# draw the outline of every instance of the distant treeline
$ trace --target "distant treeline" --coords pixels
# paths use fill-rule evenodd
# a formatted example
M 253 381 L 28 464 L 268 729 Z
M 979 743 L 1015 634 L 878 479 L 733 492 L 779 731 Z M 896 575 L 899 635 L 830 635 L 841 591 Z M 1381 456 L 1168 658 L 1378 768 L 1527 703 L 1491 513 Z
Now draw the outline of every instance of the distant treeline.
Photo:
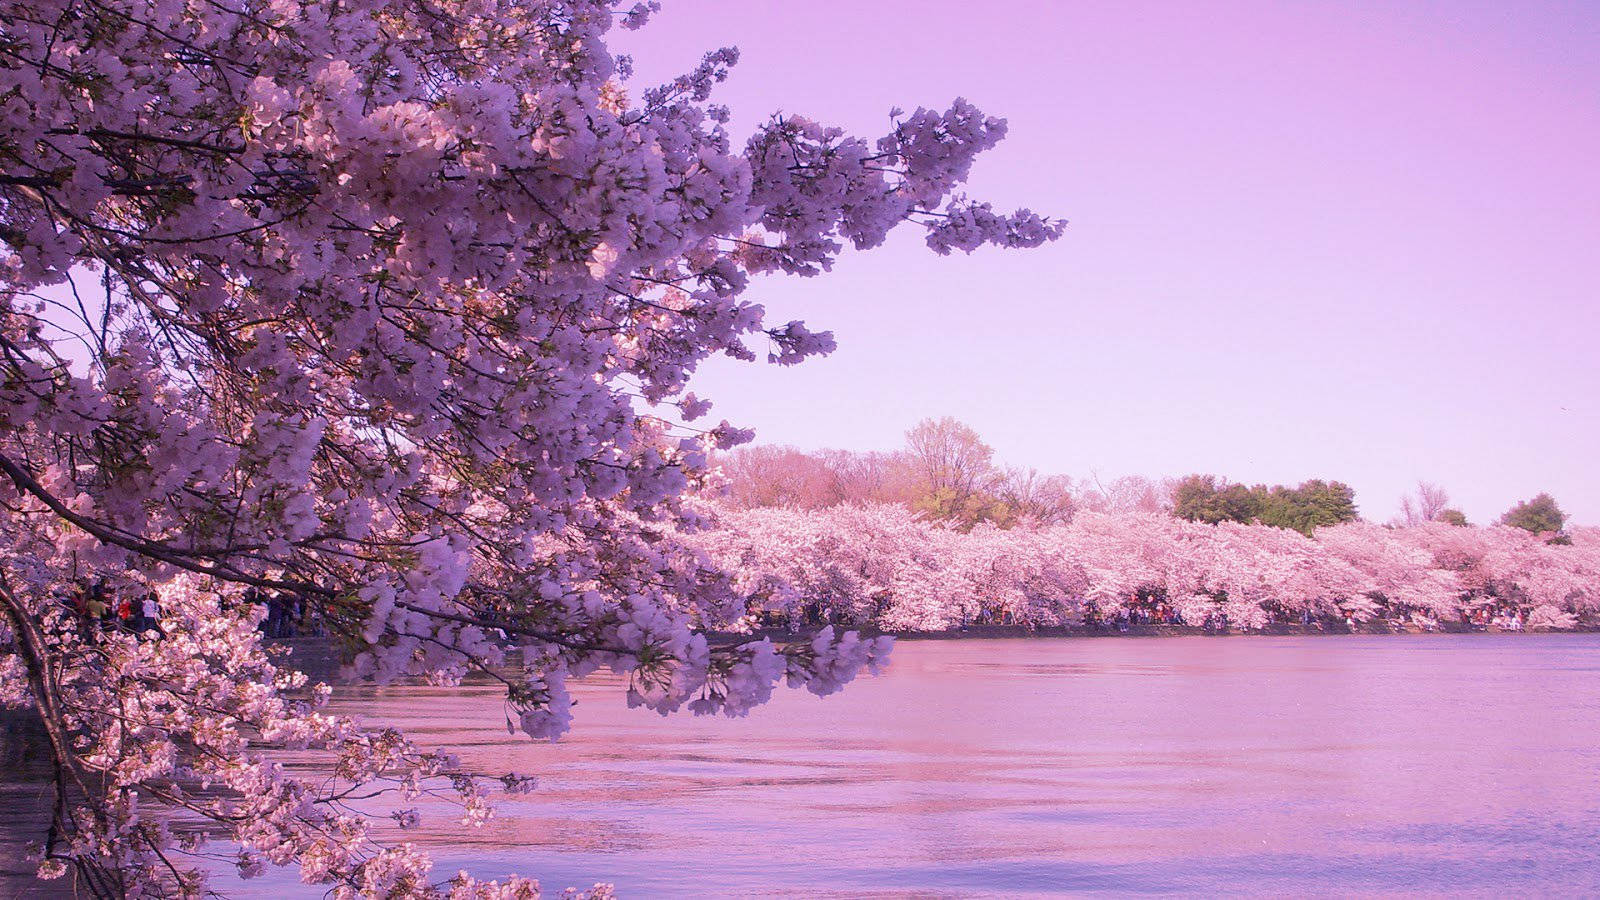
M 1317 528 L 1311 538 L 1291 529 L 1223 522 L 1211 526 L 1161 513 L 1080 513 L 1064 524 L 1004 528 L 985 522 L 964 530 L 892 504 L 836 505 L 821 509 L 722 509 L 713 515 L 718 527 L 684 538 L 732 576 L 751 625 L 796 629 L 831 624 L 929 632 L 986 624 L 1032 627 L 1149 624 L 1252 631 L 1286 625 L 1327 629 L 1481 627 L 1540 630 L 1600 626 L 1600 528 L 1577 528 L 1560 543 L 1529 530 L 1502 525 L 1458 527 L 1439 522 L 1397 527 L 1357 521 Z
M 723 503 L 738 509 L 779 508 L 819 511 L 843 504 L 894 504 L 926 517 L 964 530 L 985 523 L 1008 529 L 1021 524 L 1048 526 L 1068 523 L 1080 512 L 1112 514 L 1161 513 L 1205 524 L 1228 522 L 1282 527 L 1310 536 L 1317 528 L 1359 519 L 1354 489 L 1336 480 L 1311 479 L 1295 486 L 1233 483 L 1213 475 L 1199 474 L 1160 480 L 1131 475 L 1104 482 L 1097 478 L 1081 480 L 996 464 L 993 451 L 971 427 L 949 417 L 924 420 L 908 431 L 904 448 L 893 452 L 807 451 L 781 446 L 758 446 L 736 450 L 720 459 L 728 487 Z M 1423 481 L 1414 496 L 1404 497 L 1397 526 L 1437 522 L 1467 526 L 1466 516 L 1451 506 L 1445 490 Z M 1565 516 L 1547 493 L 1513 506 L 1499 522 L 1564 541 Z

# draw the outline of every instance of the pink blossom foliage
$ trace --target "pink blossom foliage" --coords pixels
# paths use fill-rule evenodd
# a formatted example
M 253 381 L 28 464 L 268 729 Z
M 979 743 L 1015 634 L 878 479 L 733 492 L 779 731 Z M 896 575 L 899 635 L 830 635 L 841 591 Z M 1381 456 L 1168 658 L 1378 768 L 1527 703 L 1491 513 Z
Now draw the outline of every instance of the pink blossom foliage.
M 249 590 L 297 603 L 354 657 L 352 673 L 380 680 L 416 676 L 448 683 L 472 671 L 504 680 L 514 720 L 532 737 L 555 738 L 572 719 L 566 680 L 605 667 L 630 673 L 629 703 L 739 715 L 782 683 L 826 694 L 885 659 L 888 643 L 824 629 L 813 641 L 711 643 L 699 629 L 737 624 L 750 575 L 723 573 L 681 540 L 700 520 L 680 497 L 707 477 L 707 452 L 750 439 L 728 422 L 698 431 L 643 412 L 646 403 L 698 420 L 710 403 L 684 391 L 698 363 L 716 353 L 788 364 L 832 348 L 832 336 L 797 322 L 771 326 L 747 293 L 753 274 L 825 272 L 844 247 L 871 248 L 904 221 L 922 226 L 932 250 L 1038 246 L 1062 227 L 1029 211 L 1004 216 L 957 193 L 976 155 L 1002 138 L 1006 125 L 967 104 L 895 115 L 889 134 L 866 140 L 800 116 L 776 116 L 736 148 L 727 110 L 708 101 L 738 53 L 715 50 L 692 73 L 629 97 L 627 64 L 605 48 L 609 28 L 643 26 L 656 4 L 584 0 L 218 3 L 211 0 L 0 0 L 0 643 L 0 699 L 37 709 L 50 727 L 60 798 L 39 868 L 102 894 L 203 891 L 196 855 L 140 804 L 207 818 L 242 847 L 231 859 L 248 876 L 271 864 L 297 864 L 303 879 L 348 895 L 524 896 L 534 883 L 430 882 L 425 854 L 372 841 L 366 822 L 335 800 L 354 783 L 393 782 L 399 825 L 418 825 L 409 795 L 445 784 L 472 823 L 487 818 L 487 782 L 393 734 L 322 715 L 313 690 L 261 652 Z M 156 593 L 160 625 L 139 635 L 98 627 L 89 593 L 116 603 Z M 271 749 L 308 746 L 338 758 L 338 785 L 308 785 L 274 764 Z M 853 598 L 859 581 L 893 577 L 867 568 L 816 571 L 799 584 Z
M 1576 529 L 1571 545 L 1550 544 L 1526 531 L 1502 526 L 1464 528 L 1434 523 L 1395 528 L 1357 522 L 1322 528 L 1311 538 L 1291 530 L 1226 522 L 1210 526 L 1155 513 L 1081 514 L 1065 525 L 1004 530 L 987 525 L 965 532 L 917 516 L 899 505 L 805 509 L 722 510 L 717 528 L 691 537 L 711 558 L 737 574 L 734 588 L 745 596 L 753 618 L 791 624 L 822 620 L 894 631 L 939 631 L 978 622 L 1040 627 L 1080 623 L 1088 616 L 1104 623 L 1159 602 L 1176 614 L 1168 622 L 1201 625 L 1212 619 L 1245 630 L 1334 619 L 1362 622 L 1381 617 L 1397 624 L 1437 625 L 1441 620 L 1463 621 L 1487 606 L 1528 617 L 1529 627 L 1567 628 L 1600 622 L 1600 529 Z

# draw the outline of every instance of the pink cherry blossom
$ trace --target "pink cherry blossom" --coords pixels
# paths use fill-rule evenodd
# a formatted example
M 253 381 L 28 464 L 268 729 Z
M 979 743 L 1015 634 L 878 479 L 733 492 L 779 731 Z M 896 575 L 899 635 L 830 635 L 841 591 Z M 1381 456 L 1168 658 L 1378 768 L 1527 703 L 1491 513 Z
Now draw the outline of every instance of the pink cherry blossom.
M 832 350 L 833 336 L 799 321 L 772 325 L 750 290 L 752 274 L 825 272 L 844 247 L 874 248 L 900 223 L 922 226 L 934 250 L 1038 246 L 1063 227 L 1027 211 L 1003 216 L 957 193 L 976 156 L 1002 138 L 1006 125 L 965 103 L 897 116 L 888 135 L 868 140 L 802 116 L 778 116 L 737 142 L 712 94 L 738 53 L 714 50 L 691 73 L 639 90 L 605 44 L 612 24 L 641 28 L 658 5 L 600 0 L 444 0 L 434 3 L 0 0 L 0 576 L 0 698 L 37 709 L 49 726 L 61 801 L 41 867 L 110 893 L 202 893 L 201 868 L 180 854 L 159 810 L 209 818 L 238 845 L 221 856 L 247 875 L 281 864 L 343 896 L 528 896 L 535 882 L 432 881 L 426 854 L 374 840 L 369 821 L 338 801 L 364 784 L 395 792 L 397 822 L 417 825 L 408 798 L 443 790 L 474 824 L 489 817 L 488 779 L 379 726 L 368 728 L 317 711 L 325 695 L 265 653 L 258 637 L 265 603 L 290 604 L 351 656 L 349 675 L 454 682 L 472 671 L 503 680 L 515 721 L 532 737 L 556 738 L 572 723 L 567 681 L 605 667 L 630 674 L 629 703 L 739 715 L 781 683 L 825 694 L 884 663 L 890 642 L 830 631 L 798 644 L 708 642 L 703 631 L 747 626 L 747 573 L 722 569 L 692 539 L 704 516 L 683 498 L 708 482 L 708 452 L 748 441 L 750 432 L 727 422 L 701 432 L 646 411 L 677 408 L 691 422 L 710 406 L 685 390 L 698 364 L 716 353 L 788 364 Z M 337 783 L 322 787 L 287 774 L 271 751 L 289 746 L 333 759 Z M 101 627 L 101 609 L 158 596 L 156 628 Z
M 1399 528 L 1355 522 L 1319 529 L 1312 538 L 1287 529 L 1229 523 L 1205 525 L 1157 513 L 1080 513 L 1065 525 L 1003 529 L 984 524 L 967 532 L 921 517 L 897 504 L 800 509 L 776 507 L 719 511 L 717 527 L 687 538 L 734 575 L 732 590 L 746 598 L 747 622 L 799 626 L 822 621 L 894 632 L 937 632 L 977 623 L 1042 627 L 1111 621 L 1163 605 L 1176 614 L 1165 622 L 1198 626 L 1211 622 L 1246 631 L 1284 624 L 1345 620 L 1439 627 L 1440 621 L 1469 622 L 1485 607 L 1516 614 L 1531 628 L 1561 629 L 1600 623 L 1600 542 L 1593 529 L 1576 529 L 1570 545 L 1552 544 L 1523 530 L 1502 526 L 1467 528 L 1431 523 Z

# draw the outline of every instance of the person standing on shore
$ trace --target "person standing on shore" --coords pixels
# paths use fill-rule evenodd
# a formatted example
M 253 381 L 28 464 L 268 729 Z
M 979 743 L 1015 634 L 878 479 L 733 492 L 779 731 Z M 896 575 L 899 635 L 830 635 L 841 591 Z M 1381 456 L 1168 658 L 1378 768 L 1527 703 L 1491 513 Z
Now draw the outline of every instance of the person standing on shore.
M 88 592 L 81 584 L 73 588 L 64 601 L 69 604 L 78 628 L 80 638 L 87 643 L 93 632 L 93 619 L 90 609 Z
M 140 629 L 141 633 L 150 630 L 160 630 L 159 621 L 160 612 L 158 595 L 153 591 L 146 593 L 141 603 Z

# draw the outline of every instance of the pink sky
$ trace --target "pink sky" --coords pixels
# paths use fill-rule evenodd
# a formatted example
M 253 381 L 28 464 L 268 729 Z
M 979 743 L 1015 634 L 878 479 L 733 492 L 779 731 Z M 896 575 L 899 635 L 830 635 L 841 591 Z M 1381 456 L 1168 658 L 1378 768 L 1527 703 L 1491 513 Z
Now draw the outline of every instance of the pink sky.
M 1355 486 L 1363 515 L 1384 521 L 1419 477 L 1442 484 L 1474 522 L 1492 519 L 1518 499 L 1549 490 L 1578 522 L 1600 523 L 1600 360 L 1600 307 L 1600 6 L 1586 3 L 1140 3 L 670 0 L 650 28 L 622 39 L 646 84 L 692 66 L 703 49 L 736 44 L 745 57 L 719 95 L 743 125 L 781 108 L 876 136 L 890 107 L 941 106 L 959 95 L 1010 121 L 1010 137 L 975 168 L 972 195 L 1071 219 L 1065 238 L 1042 250 L 937 258 L 909 231 L 880 250 L 848 257 L 824 280 L 773 280 L 757 292 L 779 322 L 797 317 L 837 333 L 839 351 L 793 369 L 718 361 L 702 370 L 695 389 L 719 402 L 714 414 L 757 429 L 760 442 L 870 449 L 892 448 L 919 418 L 950 414 L 975 426 L 1004 461 L 1075 476 L 1209 472 L 1251 483 L 1337 477 Z

